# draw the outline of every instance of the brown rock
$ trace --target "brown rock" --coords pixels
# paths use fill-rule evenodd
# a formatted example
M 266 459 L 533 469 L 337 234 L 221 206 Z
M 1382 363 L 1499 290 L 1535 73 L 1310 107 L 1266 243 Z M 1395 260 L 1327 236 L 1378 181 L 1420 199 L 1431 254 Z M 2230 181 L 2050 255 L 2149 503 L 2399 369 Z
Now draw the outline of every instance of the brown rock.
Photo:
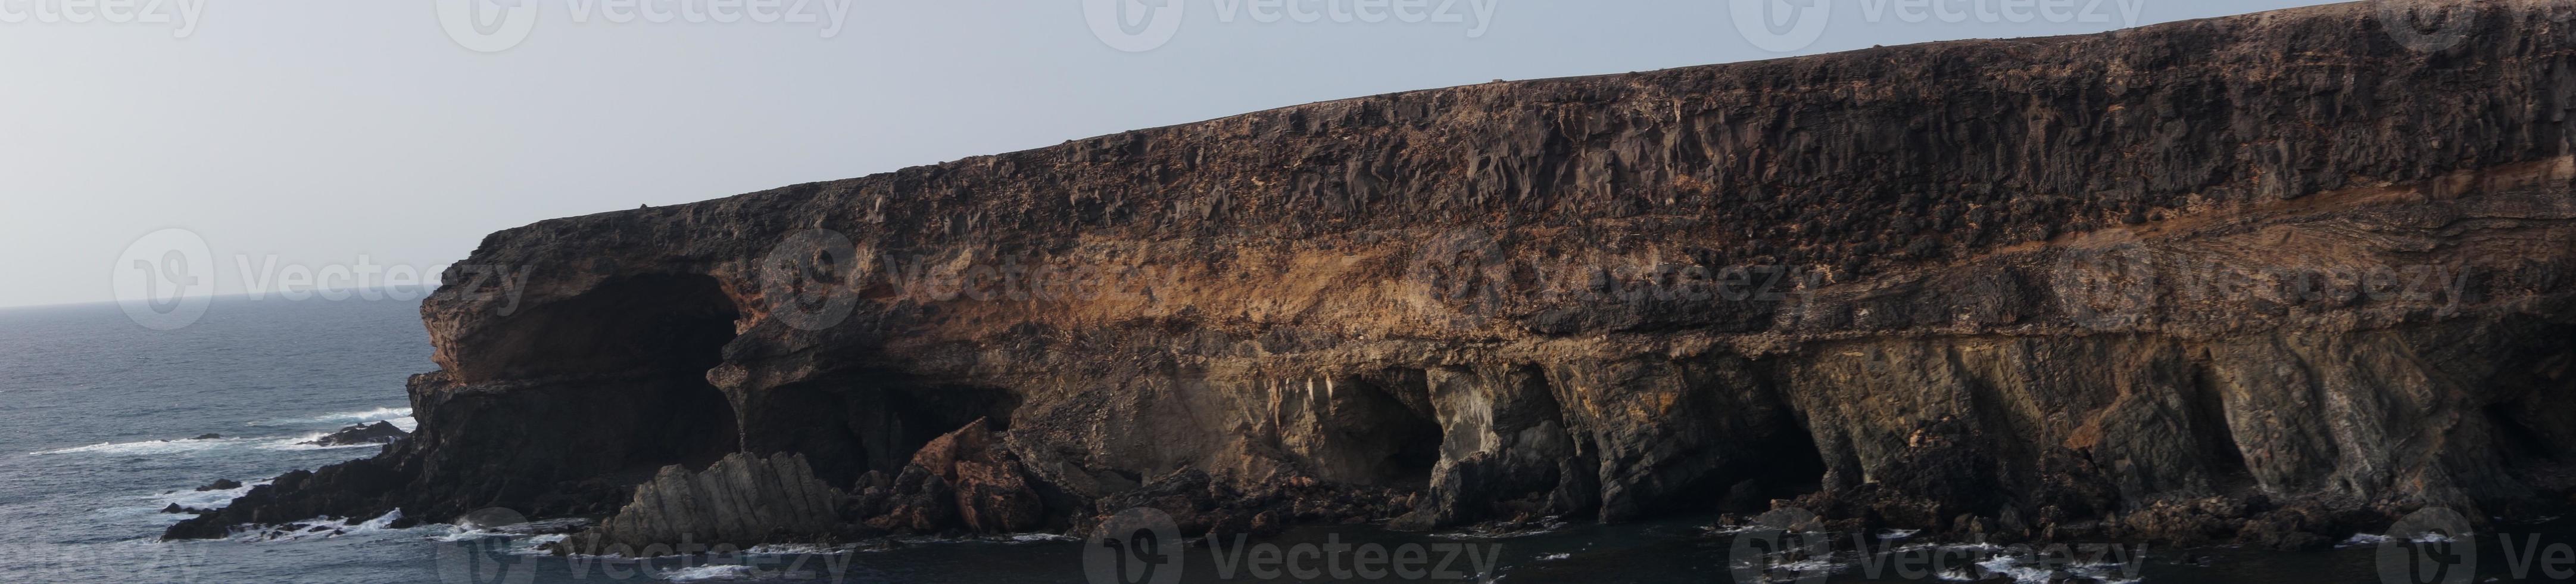
M 861 500 L 911 530 L 1001 530 L 1022 524 L 1030 494 L 1074 525 L 1127 504 L 1156 505 L 1192 527 L 1392 518 L 1421 528 L 1534 514 L 1626 519 L 1704 510 L 1750 479 L 1736 500 L 1793 499 L 1829 517 L 2016 537 L 2128 529 L 2110 515 L 2157 502 L 2261 494 L 2330 513 L 2412 501 L 2462 509 L 2559 499 L 2539 467 L 2576 455 L 2576 400 L 2567 399 L 2566 364 L 2576 360 L 2576 144 L 2565 121 L 2576 91 L 2563 10 L 2547 2 L 2481 2 L 2454 23 L 2472 42 L 2411 48 L 2383 21 L 2391 0 L 2163 24 L 2113 34 L 1951 42 L 1633 74 L 1484 84 L 1317 103 L 708 201 L 551 220 L 490 235 L 422 308 L 440 369 L 410 384 L 421 430 L 377 457 L 283 478 L 218 514 L 181 523 L 168 537 L 219 537 L 232 524 L 403 511 L 434 521 L 493 504 L 557 516 L 617 503 L 631 469 L 705 465 L 734 450 L 804 453 L 822 479 L 845 484 L 875 470 L 899 483 Z M 1009 430 L 923 447 L 979 417 Z M 2176 519 L 2172 532 L 2207 532 L 2233 519 Z

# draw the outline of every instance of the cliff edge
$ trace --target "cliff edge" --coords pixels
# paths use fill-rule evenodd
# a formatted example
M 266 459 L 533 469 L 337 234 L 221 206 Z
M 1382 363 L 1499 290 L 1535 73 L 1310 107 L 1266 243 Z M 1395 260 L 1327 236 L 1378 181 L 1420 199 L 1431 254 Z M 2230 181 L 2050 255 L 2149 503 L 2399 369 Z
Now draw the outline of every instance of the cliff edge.
M 815 478 L 854 498 L 848 523 L 925 531 L 1028 526 L 1075 530 L 1130 505 L 1164 506 L 1195 530 L 1374 518 L 1419 528 L 1556 515 L 1621 520 L 1661 514 L 1799 507 L 1874 526 L 2006 538 L 2086 536 L 2304 546 L 2420 506 L 2453 506 L 2480 518 L 2565 502 L 2576 424 L 2568 367 L 2576 352 L 2572 26 L 2550 2 L 2464 2 L 2427 26 L 2392 29 L 2385 18 L 2417 4 L 2338 4 L 2070 37 L 1948 42 L 1620 75 L 1486 84 L 1318 103 L 690 204 L 551 220 L 491 235 L 421 309 L 441 368 L 409 383 L 420 430 L 380 456 L 281 478 L 224 510 L 172 527 L 168 538 L 221 536 L 229 526 L 386 512 L 435 522 L 496 505 L 539 517 L 611 513 L 668 466 L 704 470 L 729 454 L 799 454 Z M 976 463 L 908 473 L 935 438 L 983 427 Z M 912 499 L 968 506 L 944 516 L 900 504 Z

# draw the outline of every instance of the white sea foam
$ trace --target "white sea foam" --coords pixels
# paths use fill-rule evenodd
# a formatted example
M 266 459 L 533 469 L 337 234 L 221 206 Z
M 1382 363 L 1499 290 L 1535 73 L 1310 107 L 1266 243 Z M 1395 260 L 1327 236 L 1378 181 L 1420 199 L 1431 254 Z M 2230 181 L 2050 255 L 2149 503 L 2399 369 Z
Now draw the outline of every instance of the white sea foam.
M 743 565 L 718 564 L 665 570 L 660 573 L 660 577 L 671 582 L 691 582 L 713 580 L 735 580 L 749 578 L 755 576 L 755 571 L 751 566 Z
M 1571 553 L 1555 553 L 1538 556 L 1537 561 L 1554 561 L 1567 559 L 1571 557 Z
M 269 440 L 258 445 L 258 448 L 275 451 L 307 451 L 378 447 L 383 447 L 382 443 L 367 443 L 340 445 L 318 445 L 309 443 L 330 435 L 332 432 L 312 432 L 294 437 Z
M 391 524 L 402 519 L 403 513 L 397 509 L 376 518 L 358 522 L 342 519 L 321 518 L 289 524 L 296 527 L 290 528 L 286 526 L 241 532 L 231 539 L 239 541 L 272 542 L 328 538 L 372 533 L 391 530 Z
M 2052 567 L 2045 563 L 2031 566 L 2025 557 L 2006 555 L 1999 555 L 1975 564 L 1993 574 L 2008 577 L 2020 584 L 2047 584 L 2069 578 L 2113 584 L 2134 584 L 2143 580 L 2127 577 L 2130 573 L 2126 564 L 2110 562 L 2085 562 Z M 1942 579 L 1950 579 L 1950 575 L 1944 574 Z
M 742 553 L 752 555 L 819 555 L 840 553 L 853 550 L 858 546 L 854 544 L 833 546 L 824 546 L 808 544 L 764 544 L 742 550 Z
M 242 438 L 215 438 L 209 439 L 152 440 L 116 443 L 106 443 L 34 452 L 33 455 L 51 455 L 85 453 L 123 455 L 152 455 L 185 453 L 209 450 L 246 440 Z
M 396 427 L 406 432 L 412 432 L 417 430 L 418 424 L 416 418 L 407 416 L 405 417 L 391 419 L 386 421 Z
M 2357 533 L 2335 547 L 2351 547 L 2377 545 L 2391 540 L 2388 536 L 2377 534 Z
M 333 413 L 310 417 L 285 419 L 250 423 L 254 426 L 264 426 L 310 424 L 349 424 L 370 423 L 378 421 L 391 421 L 411 418 L 414 412 L 408 407 L 379 407 L 371 410 Z M 396 426 L 403 425 L 397 421 Z
M 149 501 L 152 509 L 158 510 L 172 504 L 176 504 L 183 508 L 205 510 L 221 509 L 229 505 L 234 499 L 247 494 L 252 488 L 270 483 L 266 480 L 260 480 L 237 488 L 202 491 L 188 490 L 140 497 Z

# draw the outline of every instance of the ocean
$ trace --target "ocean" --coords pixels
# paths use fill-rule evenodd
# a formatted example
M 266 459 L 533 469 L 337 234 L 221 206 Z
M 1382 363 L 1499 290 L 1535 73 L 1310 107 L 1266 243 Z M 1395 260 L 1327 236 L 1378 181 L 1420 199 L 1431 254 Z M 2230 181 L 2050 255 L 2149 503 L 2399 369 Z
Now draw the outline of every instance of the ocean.
M 1158 548 L 1150 558 L 1045 534 L 960 541 L 910 541 L 858 549 L 755 549 L 649 561 L 542 555 L 533 548 L 548 537 L 437 524 L 389 530 L 390 517 L 335 519 L 325 529 L 282 538 L 253 533 L 225 540 L 162 543 L 156 535 L 180 518 L 162 508 L 221 506 L 244 489 L 195 491 L 220 478 L 255 484 L 278 474 L 375 454 L 379 446 L 326 448 L 298 444 L 344 425 L 382 420 L 411 427 L 404 378 L 434 368 L 414 301 L 220 299 L 193 326 L 158 332 L 135 325 L 113 304 L 0 309 L 0 535 L 0 582 L 485 583 L 666 581 L 1059 583 L 1265 581 L 1728 582 L 1742 576 L 1795 582 L 2050 581 L 2229 583 L 2532 581 L 2576 577 L 2576 552 L 2552 564 L 2576 537 L 2566 521 L 2515 526 L 2450 542 L 2384 541 L 2362 537 L 2328 552 L 2282 553 L 2233 548 L 2169 549 L 2110 544 L 2053 550 L 1915 541 L 1903 533 L 1829 535 L 1839 553 L 1798 555 L 1801 546 L 1708 530 L 1706 517 L 1611 525 L 1576 523 L 1523 533 L 1399 534 L 1364 525 L 1301 528 L 1274 538 Z

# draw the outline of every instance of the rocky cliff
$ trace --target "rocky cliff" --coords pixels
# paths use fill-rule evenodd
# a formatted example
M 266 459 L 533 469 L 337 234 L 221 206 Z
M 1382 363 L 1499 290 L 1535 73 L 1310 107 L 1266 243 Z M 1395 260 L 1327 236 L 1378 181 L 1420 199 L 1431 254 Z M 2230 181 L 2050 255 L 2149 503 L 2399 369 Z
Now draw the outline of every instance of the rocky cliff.
M 690 204 L 552 220 L 491 235 L 422 309 L 441 369 L 410 382 L 420 430 L 377 457 L 283 478 L 169 535 L 209 537 L 234 524 L 401 510 L 431 522 L 496 505 L 540 516 L 610 513 L 667 465 L 701 470 L 729 453 L 799 453 L 822 482 L 855 496 L 876 487 L 874 525 L 916 530 L 1075 529 L 1130 504 L 1164 505 L 1197 529 L 1378 518 L 1417 528 L 1554 515 L 1605 519 L 1793 505 L 1876 525 L 2009 537 L 2247 538 L 2291 547 L 2422 504 L 2509 513 L 2564 499 L 2576 439 L 2570 275 L 2576 260 L 2576 151 L 2567 117 L 2576 97 L 2568 12 L 2530 1 L 2438 5 L 2403 29 L 2389 24 L 2416 4 L 2331 5 L 2074 37 L 1951 42 L 1609 76 L 1484 84 L 1313 104 Z M 972 469 L 922 467 L 922 447 L 971 423 L 991 429 Z M 951 513 L 884 503 L 906 499 L 1002 507 Z

